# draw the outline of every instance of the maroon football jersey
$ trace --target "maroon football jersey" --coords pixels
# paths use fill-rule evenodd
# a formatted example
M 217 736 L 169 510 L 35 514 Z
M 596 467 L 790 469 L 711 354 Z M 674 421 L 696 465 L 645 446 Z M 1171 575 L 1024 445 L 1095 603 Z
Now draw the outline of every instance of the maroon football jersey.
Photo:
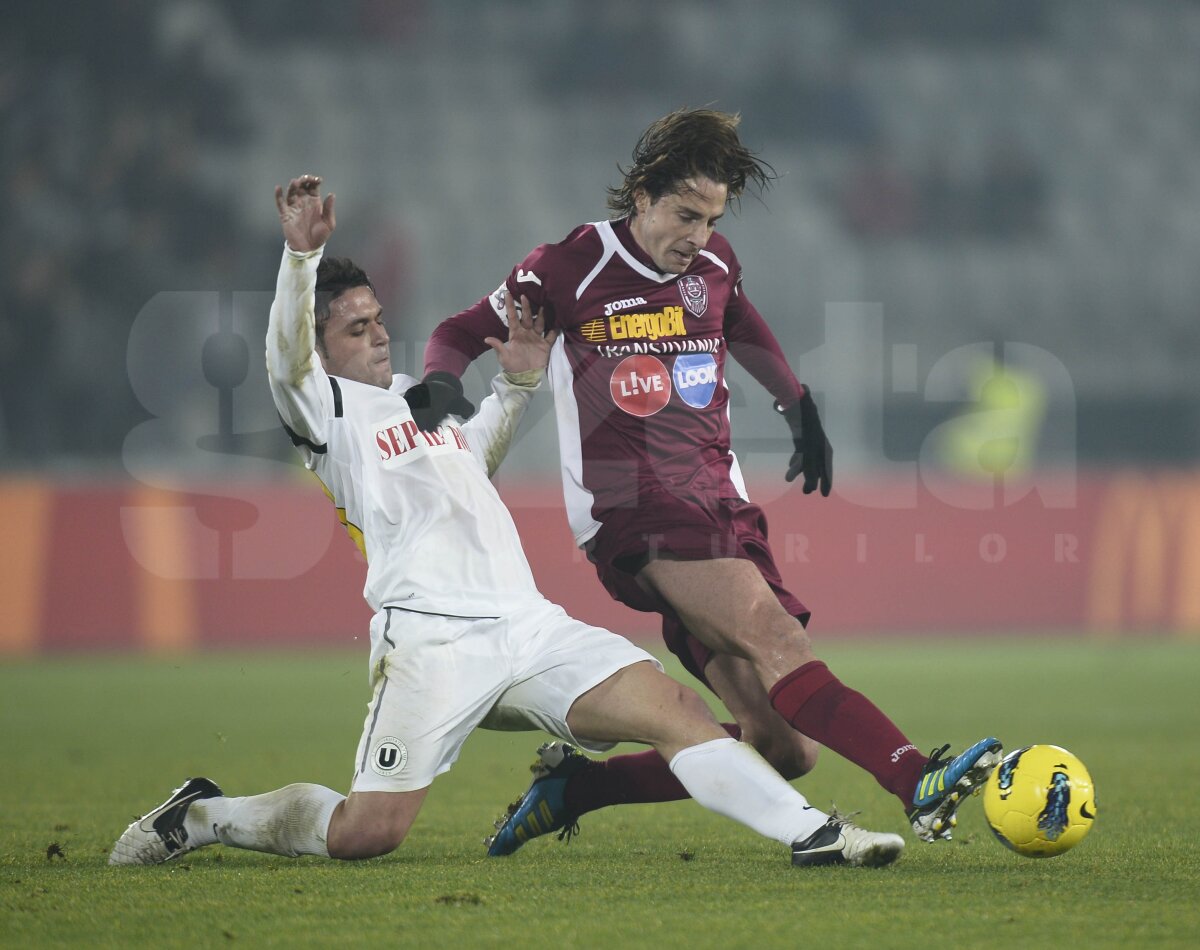
M 541 245 L 528 255 L 493 294 L 440 325 L 426 352 L 426 369 L 461 373 L 469 361 L 488 349 L 484 337 L 505 335 L 505 295 L 523 296 L 544 313 L 547 327 L 561 331 L 552 351 L 548 373 L 555 398 L 565 502 L 577 544 L 590 540 L 613 508 L 634 505 L 656 491 L 692 498 L 747 497 L 732 448 L 724 365 L 729 351 L 785 406 L 804 394 L 772 335 L 741 289 L 741 267 L 728 242 L 715 232 L 683 275 L 660 273 L 636 243 L 625 221 L 580 225 L 558 244 Z

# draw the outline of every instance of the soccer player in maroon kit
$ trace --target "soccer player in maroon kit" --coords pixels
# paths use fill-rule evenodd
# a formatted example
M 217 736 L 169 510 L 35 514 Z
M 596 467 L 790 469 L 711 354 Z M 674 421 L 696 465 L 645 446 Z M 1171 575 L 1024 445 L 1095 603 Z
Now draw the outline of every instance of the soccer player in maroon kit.
M 867 697 L 845 685 L 816 657 L 805 629 L 810 613 L 784 586 L 768 545 L 764 512 L 749 501 L 731 445 L 725 363 L 730 354 L 771 394 L 790 429 L 795 447 L 785 478 L 803 477 L 803 493 L 832 490 L 832 453 L 811 394 L 794 376 L 776 339 L 745 293 L 740 262 L 715 225 L 750 182 L 764 189 L 774 171 L 739 142 L 737 116 L 710 110 L 679 110 L 658 120 L 643 133 L 620 187 L 608 189 L 613 219 L 578 226 L 559 243 L 540 245 L 521 262 L 495 292 L 438 326 L 426 350 L 427 410 L 417 424 L 436 426 L 446 406 L 463 395 L 458 376 L 505 331 L 505 298 L 525 298 L 559 334 L 548 367 L 556 404 L 565 503 L 571 528 L 612 597 L 633 608 L 662 614 L 664 642 L 688 670 L 715 691 L 738 721 L 728 731 L 755 746 L 785 777 L 796 778 L 814 765 L 818 743 L 857 763 L 900 799 L 918 838 L 948 838 L 961 797 L 982 783 L 1000 758 L 1000 742 L 987 737 L 950 760 L 944 747 L 927 758 Z M 674 800 L 687 796 L 654 751 L 596 762 L 556 743 L 542 748 L 534 782 L 500 827 L 490 853 L 509 854 L 530 837 L 573 825 L 580 814 L 614 803 Z

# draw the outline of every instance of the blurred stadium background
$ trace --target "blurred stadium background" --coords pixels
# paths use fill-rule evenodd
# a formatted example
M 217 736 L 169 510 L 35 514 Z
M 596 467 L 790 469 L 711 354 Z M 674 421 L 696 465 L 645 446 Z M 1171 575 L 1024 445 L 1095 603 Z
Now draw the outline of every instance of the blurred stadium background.
M 816 607 L 816 629 L 852 633 L 1065 631 L 1106 635 L 1200 634 L 1200 17 L 1194 0 L 917 0 L 900 6 L 842 2 L 529 2 L 140 0 L 7 6 L 0 44 L 0 163 L 8 201 L 0 242 L 0 655 L 78 648 L 351 642 L 365 632 L 360 563 L 278 428 L 259 354 L 281 246 L 271 189 L 299 172 L 321 173 L 340 203 L 336 249 L 366 266 L 392 319 L 395 366 L 419 375 L 424 341 L 438 321 L 491 291 L 530 248 L 604 215 L 604 190 L 650 120 L 684 104 L 742 112 L 744 138 L 781 173 L 776 188 L 723 224 L 745 266 L 747 290 L 819 397 L 838 455 L 838 494 L 827 503 L 784 490 L 787 437 L 764 392 L 734 371 L 734 436 L 756 498 L 766 502 L 786 579 Z M 545 590 L 577 613 L 639 634 L 652 623 L 610 604 L 571 545 L 560 508 L 553 423 L 541 398 L 501 479 Z M 483 367 L 467 387 L 483 391 Z

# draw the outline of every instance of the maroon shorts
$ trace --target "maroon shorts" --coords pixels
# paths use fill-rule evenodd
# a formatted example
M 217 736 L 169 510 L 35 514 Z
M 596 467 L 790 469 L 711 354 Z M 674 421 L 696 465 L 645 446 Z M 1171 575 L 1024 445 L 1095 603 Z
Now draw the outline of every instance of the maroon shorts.
M 762 508 L 740 499 L 716 499 L 700 502 L 663 493 L 641 498 L 637 506 L 609 510 L 602 519 L 602 526 L 586 548 L 602 583 L 614 599 L 636 610 L 662 614 L 664 643 L 690 673 L 709 686 L 703 671 L 714 651 L 695 638 L 666 600 L 640 586 L 635 576 L 654 557 L 664 551 L 681 560 L 708 560 L 733 556 L 753 562 L 784 608 L 806 626 L 811 615 L 807 608 L 785 588 L 767 542 L 767 524 Z

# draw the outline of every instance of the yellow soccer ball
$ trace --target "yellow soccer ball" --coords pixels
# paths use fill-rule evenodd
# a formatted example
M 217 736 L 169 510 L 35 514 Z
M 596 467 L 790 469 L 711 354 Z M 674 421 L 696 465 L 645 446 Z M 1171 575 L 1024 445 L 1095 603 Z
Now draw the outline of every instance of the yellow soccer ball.
M 1058 746 L 1042 744 L 1028 746 L 1009 753 L 991 775 L 984 789 L 984 810 L 991 829 L 1002 843 L 1019 854 L 1030 857 L 1047 857 L 1061 854 L 1080 842 L 1092 827 L 1097 813 L 1094 785 L 1088 770 L 1075 755 Z

